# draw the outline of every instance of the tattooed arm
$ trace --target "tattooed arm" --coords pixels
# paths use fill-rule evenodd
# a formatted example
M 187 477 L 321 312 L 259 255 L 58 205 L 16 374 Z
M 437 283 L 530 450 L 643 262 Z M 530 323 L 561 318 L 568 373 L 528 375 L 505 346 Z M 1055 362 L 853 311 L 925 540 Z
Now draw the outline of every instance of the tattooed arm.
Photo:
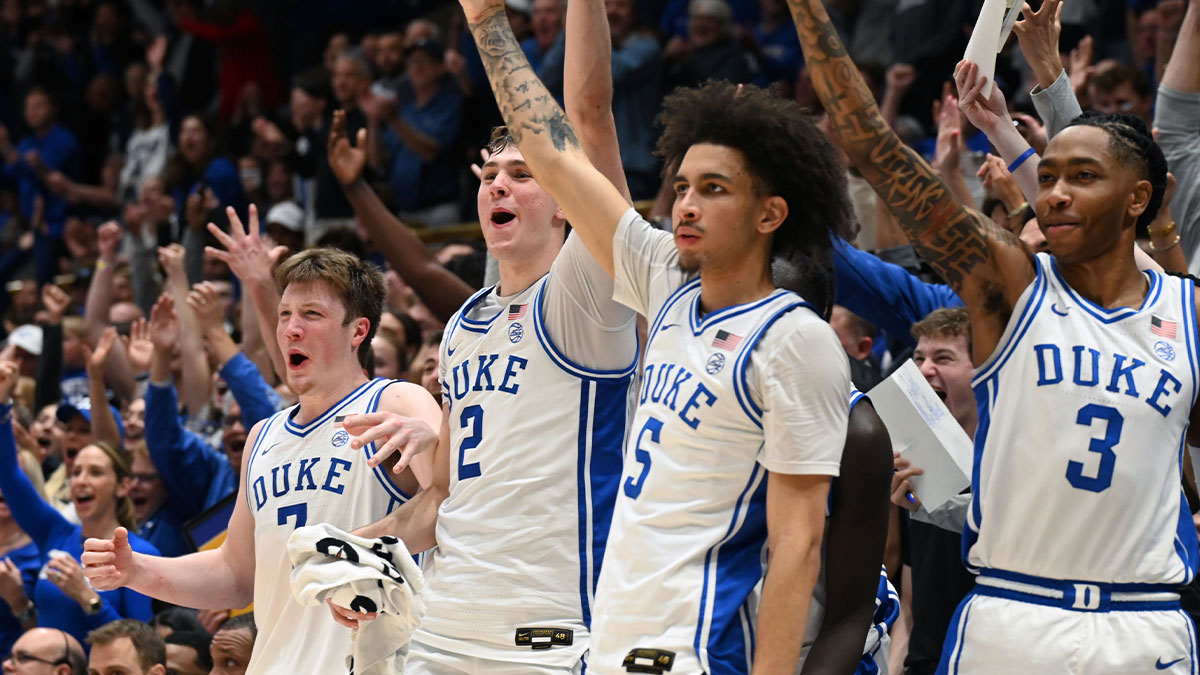
M 827 111 L 834 135 L 851 160 L 891 210 L 912 244 L 964 301 L 972 319 L 974 353 L 977 363 L 987 359 L 997 344 L 1017 299 L 1035 275 L 1031 259 L 1015 236 L 992 223 L 988 217 L 961 206 L 929 165 L 902 142 L 882 118 L 871 93 L 846 51 L 820 0 L 788 0 L 814 86 Z
M 590 163 L 573 128 L 562 110 L 533 71 L 513 34 L 504 12 L 503 0 L 460 0 L 503 118 L 538 183 L 554 198 L 595 259 L 609 275 L 613 274 L 612 240 L 619 220 L 630 205 L 619 190 Z

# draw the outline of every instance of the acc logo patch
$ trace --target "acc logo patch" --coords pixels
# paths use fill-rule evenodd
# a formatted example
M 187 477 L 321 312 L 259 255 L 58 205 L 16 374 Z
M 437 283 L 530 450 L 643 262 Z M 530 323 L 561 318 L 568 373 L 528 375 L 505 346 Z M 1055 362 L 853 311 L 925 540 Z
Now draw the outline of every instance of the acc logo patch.
M 1154 351 L 1156 355 L 1166 361 L 1173 361 L 1176 355 L 1174 347 L 1168 343 L 1160 340 L 1154 344 Z
M 332 439 L 332 445 L 335 447 L 340 447 L 346 444 L 349 439 L 349 434 L 344 429 L 336 432 Z
M 724 355 L 720 353 L 715 353 L 711 355 L 706 364 L 706 372 L 711 375 L 714 375 L 721 371 L 725 363 L 726 359 Z
M 515 344 L 521 341 L 525 332 L 521 323 L 514 323 L 510 325 L 509 334 L 509 339 L 511 343 Z

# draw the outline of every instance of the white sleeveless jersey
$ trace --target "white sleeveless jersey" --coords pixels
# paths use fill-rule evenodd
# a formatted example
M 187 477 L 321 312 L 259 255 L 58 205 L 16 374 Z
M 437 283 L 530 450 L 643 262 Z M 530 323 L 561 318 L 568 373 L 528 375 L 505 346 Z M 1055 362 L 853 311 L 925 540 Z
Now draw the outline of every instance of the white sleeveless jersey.
M 381 393 L 393 380 L 377 379 L 364 383 L 316 419 L 301 427 L 292 420 L 300 407 L 294 406 L 270 416 L 264 423 L 251 451 L 245 482 L 247 499 L 254 519 L 255 548 L 254 611 L 259 630 L 250 664 L 249 673 L 345 673 L 345 658 L 351 651 L 350 630 L 333 622 L 325 606 L 303 606 L 293 599 L 290 584 L 291 566 L 285 544 L 296 527 L 326 522 L 349 532 L 383 517 L 409 498 L 392 483 L 383 467 L 370 468 L 366 462 L 375 452 L 374 444 L 354 450 L 347 432 L 333 423 L 338 416 L 376 411 Z
M 751 393 L 751 355 L 770 329 L 770 340 L 784 340 L 823 321 L 795 294 L 780 289 L 761 300 L 699 316 L 700 284 L 698 278 L 680 287 L 665 303 L 650 326 L 637 412 L 629 435 L 625 471 L 597 596 L 589 671 L 606 674 L 625 673 L 625 665 L 669 665 L 672 673 L 748 673 L 753 651 L 756 585 L 763 579 L 767 539 L 766 516 L 767 470 L 762 462 L 765 442 L 764 401 Z M 795 458 L 792 473 L 836 475 L 845 433 L 830 440 L 830 447 Z
M 1195 576 L 1198 560 L 1197 533 L 1181 489 L 1182 454 L 1189 417 L 1197 394 L 1197 331 L 1194 284 L 1189 280 L 1148 272 L 1149 290 L 1140 308 L 1103 309 L 1069 288 L 1050 255 L 1038 254 L 1036 279 L 1022 294 L 996 350 L 976 372 L 973 384 L 979 408 L 972 486 L 973 497 L 964 532 L 964 549 L 969 568 L 990 568 L 1054 579 L 1115 583 L 1185 584 Z
M 621 472 L 623 438 L 632 410 L 634 363 L 618 371 L 593 371 L 570 362 L 548 338 L 542 311 L 544 289 L 550 277 L 545 276 L 501 307 L 486 311 L 482 305 L 493 289 L 484 289 L 470 299 L 448 325 L 441 344 L 442 392 L 450 407 L 450 491 L 439 510 L 436 531 L 438 545 L 428 563 L 424 596 L 427 613 L 413 640 L 455 653 L 498 660 L 569 666 L 578 662 L 588 647 L 594 591 Z

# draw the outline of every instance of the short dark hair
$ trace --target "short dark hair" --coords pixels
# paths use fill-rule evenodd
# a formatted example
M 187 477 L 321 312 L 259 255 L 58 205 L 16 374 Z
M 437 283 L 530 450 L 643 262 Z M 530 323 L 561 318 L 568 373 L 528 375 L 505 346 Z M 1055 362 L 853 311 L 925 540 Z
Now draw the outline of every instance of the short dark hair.
M 832 260 L 829 256 L 822 257 L 806 255 L 791 260 L 779 258 L 772 259 L 772 277 L 776 286 L 796 293 L 815 306 L 822 317 L 828 320 L 834 301 L 836 279 Z
M 1152 194 L 1145 210 L 1139 217 L 1135 225 L 1142 234 L 1155 219 L 1162 205 L 1167 183 L 1167 162 L 1161 149 L 1154 140 L 1150 131 L 1139 117 L 1125 113 L 1105 114 L 1090 111 L 1077 116 L 1066 127 L 1081 126 L 1096 127 L 1106 132 L 1110 139 L 1108 150 L 1120 164 L 1134 167 L 1142 179 L 1148 180 L 1152 188 Z
M 1088 80 L 1088 84 L 1094 86 L 1098 91 L 1107 93 L 1113 91 L 1122 84 L 1128 83 L 1139 97 L 1146 98 L 1151 95 L 1151 85 L 1145 74 L 1139 69 L 1123 64 L 1118 64 L 1103 70 L 1091 76 Z
M 212 636 L 204 630 L 199 631 L 177 631 L 163 639 L 166 645 L 180 645 L 193 648 L 198 654 L 194 664 L 206 671 L 212 670 L 213 665 L 212 656 L 210 650 Z
M 122 637 L 130 639 L 138 655 L 139 665 L 143 671 L 148 671 L 155 665 L 165 665 L 166 661 L 165 643 L 155 630 L 145 623 L 134 619 L 120 619 L 108 623 L 88 633 L 86 641 L 91 646 L 100 646 L 109 644 Z
M 159 611 L 150 622 L 151 627 L 157 628 L 161 626 L 167 627 L 172 631 L 186 632 L 203 631 L 204 628 L 198 617 L 196 610 L 182 607 L 172 606 Z
M 238 615 L 227 620 L 218 628 L 216 632 L 229 631 L 244 629 L 250 630 L 253 636 L 257 636 L 257 629 L 254 614 L 251 612 Z
M 772 237 L 771 258 L 793 259 L 807 252 L 826 257 L 831 247 L 830 233 L 846 236 L 850 234 L 853 218 L 847 190 L 845 173 L 833 146 L 798 103 L 751 85 L 745 85 L 739 94 L 736 84 L 711 80 L 697 88 L 678 88 L 664 99 L 663 110 L 657 120 L 664 128 L 655 152 L 668 163 L 682 158 L 693 144 L 709 143 L 734 149 L 742 154 L 758 195 L 783 197 L 788 207 L 788 216 Z
M 329 284 L 341 300 L 345 309 L 345 325 L 360 317 L 368 318 L 369 323 L 368 333 L 358 348 L 357 354 L 361 365 L 366 368 L 371 352 L 370 344 L 380 323 L 386 289 L 383 274 L 374 265 L 344 251 L 326 248 L 317 248 L 303 251 L 287 258 L 275 271 L 275 280 L 283 292 L 290 283 L 322 281 Z

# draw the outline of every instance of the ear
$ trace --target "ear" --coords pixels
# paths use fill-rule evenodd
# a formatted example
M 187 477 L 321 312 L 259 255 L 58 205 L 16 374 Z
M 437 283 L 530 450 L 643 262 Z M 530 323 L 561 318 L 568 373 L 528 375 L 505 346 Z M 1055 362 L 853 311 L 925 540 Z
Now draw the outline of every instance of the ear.
M 562 227 L 566 222 L 566 218 L 565 214 L 559 206 L 555 211 L 553 215 L 553 219 L 552 223 L 554 227 Z
M 1148 207 L 1153 191 L 1150 181 L 1146 180 L 1139 180 L 1134 184 L 1127 209 L 1129 214 L 1136 220 L 1145 212 Z
M 856 359 L 861 360 L 869 356 L 873 347 L 873 338 L 865 336 L 858 339 L 856 345 Z M 858 354 L 862 354 L 863 356 L 857 356 Z
M 366 338 L 370 328 L 370 321 L 365 317 L 359 317 L 354 322 L 355 329 L 352 339 L 352 347 L 356 350 Z
M 760 209 L 759 218 L 756 224 L 756 231 L 762 234 L 770 234 L 780 227 L 789 214 L 788 204 L 782 196 L 771 196 L 764 201 Z
M 161 664 L 156 664 L 150 668 L 146 675 L 166 675 L 166 669 L 165 665 Z

